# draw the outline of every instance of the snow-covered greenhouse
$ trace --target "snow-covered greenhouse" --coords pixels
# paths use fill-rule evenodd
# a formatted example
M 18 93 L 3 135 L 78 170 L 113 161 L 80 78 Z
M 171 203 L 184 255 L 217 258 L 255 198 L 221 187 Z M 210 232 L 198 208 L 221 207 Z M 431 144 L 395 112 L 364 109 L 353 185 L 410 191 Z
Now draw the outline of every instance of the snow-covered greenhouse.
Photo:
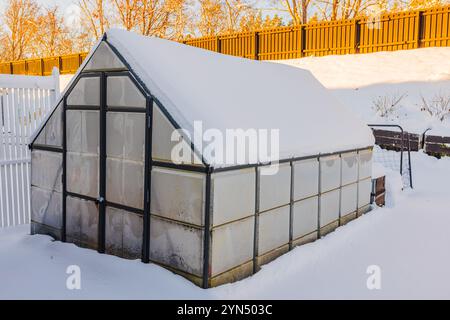
M 368 210 L 371 192 L 371 163 L 374 140 L 371 130 L 351 112 L 334 100 L 323 86 L 307 71 L 276 63 L 254 61 L 220 54 L 157 38 L 145 37 L 121 30 L 111 30 L 105 34 L 86 59 L 52 111 L 32 138 L 30 146 L 32 150 L 32 234 L 50 234 L 59 240 L 122 257 L 154 262 L 184 276 L 200 286 L 209 287 L 241 279 L 256 272 L 259 267 L 296 246 L 317 239 Z M 277 170 L 268 175 L 261 172 L 273 164 L 249 157 L 245 163 L 219 162 L 194 138 L 202 134 L 195 122 L 201 122 L 202 133 L 211 128 L 224 134 L 227 129 L 279 130 Z M 193 156 L 182 163 L 173 160 L 173 149 L 181 143 L 193 151 Z M 178 139 L 174 139 L 174 131 L 180 132 Z

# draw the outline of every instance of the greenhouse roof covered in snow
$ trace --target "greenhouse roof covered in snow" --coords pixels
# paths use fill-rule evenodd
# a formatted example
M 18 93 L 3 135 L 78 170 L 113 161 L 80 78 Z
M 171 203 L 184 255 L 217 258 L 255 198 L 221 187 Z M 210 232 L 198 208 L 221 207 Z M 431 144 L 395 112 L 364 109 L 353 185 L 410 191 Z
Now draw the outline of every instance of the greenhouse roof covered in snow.
M 154 98 L 160 102 L 160 106 L 175 126 L 188 132 L 190 138 L 203 133 L 195 132 L 194 121 L 201 121 L 203 131 L 210 129 L 218 129 L 224 134 L 227 129 L 279 129 L 279 158 L 282 159 L 327 153 L 350 149 L 363 148 L 374 144 L 372 132 L 357 116 L 337 101 L 314 77 L 309 71 L 274 63 L 249 60 L 216 53 L 209 51 L 154 37 L 143 36 L 122 30 L 113 29 L 105 34 L 106 43 L 123 61 L 104 61 L 99 64 L 128 68 Z M 213 159 L 208 159 L 208 154 L 202 154 L 206 164 L 214 164 Z M 89 61 L 92 54 L 86 58 L 87 64 L 98 63 Z M 91 52 L 102 46 L 102 40 Z

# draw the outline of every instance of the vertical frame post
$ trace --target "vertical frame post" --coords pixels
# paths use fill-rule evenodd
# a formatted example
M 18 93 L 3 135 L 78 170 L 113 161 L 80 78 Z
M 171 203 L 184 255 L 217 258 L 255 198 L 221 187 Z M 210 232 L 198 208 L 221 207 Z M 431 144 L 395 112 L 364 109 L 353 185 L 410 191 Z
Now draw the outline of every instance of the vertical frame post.
M 254 232 L 254 239 L 253 262 L 253 273 L 256 273 L 258 270 L 258 263 L 259 241 L 259 221 L 260 199 L 260 179 L 259 170 L 260 172 L 258 165 L 256 165 L 255 168 L 255 209 Z
M 295 173 L 294 164 L 292 160 L 290 162 L 291 173 L 290 178 L 290 202 L 289 223 L 289 250 L 292 250 L 293 244 L 292 246 L 293 238 L 293 225 L 294 205 L 294 175 Z
M 318 224 L 317 237 L 318 239 L 321 238 L 321 196 L 321 167 L 320 156 L 317 158 L 318 162 L 318 170 L 319 168 L 318 177 L 318 213 L 317 211 L 318 217 Z
M 152 133 L 153 127 L 152 123 L 153 117 L 153 100 L 147 97 L 146 108 L 145 150 L 144 177 L 144 204 L 143 227 L 143 231 L 142 254 L 141 261 L 145 263 L 149 263 L 150 259 L 150 224 L 151 219 L 150 215 L 151 195 L 151 183 L 152 161 Z
M 105 213 L 106 209 L 105 203 L 106 191 L 106 97 L 107 95 L 106 76 L 104 72 L 102 72 L 100 78 L 100 116 L 99 114 L 100 122 L 100 132 L 99 147 L 100 151 L 99 158 L 99 187 L 98 208 L 99 212 L 98 221 L 98 253 L 105 253 L 105 235 L 106 217 Z
M 67 105 L 67 100 L 65 96 L 63 100 L 62 121 L 62 168 L 62 222 L 61 239 L 62 243 L 67 241 L 66 237 L 67 231 L 66 232 L 67 218 L 66 200 L 67 194 L 67 169 L 66 165 L 67 149 L 67 117 L 66 113 Z
M 205 191 L 205 208 L 204 213 L 205 211 L 204 229 L 203 262 L 203 275 L 202 273 L 203 288 L 206 289 L 209 287 L 210 265 L 210 259 L 211 237 L 211 177 L 211 169 L 208 165 L 206 176 Z
M 339 199 L 338 218 L 338 226 L 341 226 L 341 220 L 342 214 L 341 210 L 342 204 L 342 169 L 343 163 L 342 154 L 339 154 L 340 171 L 339 192 Z

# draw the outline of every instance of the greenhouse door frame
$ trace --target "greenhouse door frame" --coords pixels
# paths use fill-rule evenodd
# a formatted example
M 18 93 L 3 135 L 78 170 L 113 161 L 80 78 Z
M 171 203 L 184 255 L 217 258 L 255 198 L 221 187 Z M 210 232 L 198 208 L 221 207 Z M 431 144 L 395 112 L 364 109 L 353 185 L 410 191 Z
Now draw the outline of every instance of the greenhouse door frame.
M 63 106 L 63 137 L 62 148 L 63 158 L 62 189 L 63 193 L 62 210 L 62 241 L 66 243 L 67 203 L 68 196 L 95 202 L 98 208 L 98 230 L 97 251 L 100 253 L 105 253 L 106 232 L 106 207 L 108 206 L 124 210 L 143 216 L 143 231 L 141 260 L 145 263 L 149 263 L 150 245 L 150 204 L 151 170 L 152 118 L 152 108 L 153 100 L 142 87 L 129 71 L 101 71 L 97 72 L 91 72 L 81 73 L 71 86 L 64 97 Z M 142 113 L 145 117 L 144 168 L 143 209 L 136 208 L 108 201 L 106 197 L 106 188 L 107 130 L 107 112 Z M 92 110 L 99 111 L 99 166 L 98 197 L 96 198 L 67 191 L 67 110 Z M 125 76 L 129 78 L 146 99 L 146 104 L 145 108 L 127 107 L 107 107 L 107 78 L 114 76 Z M 100 106 L 67 106 L 67 97 L 80 79 L 88 77 L 98 77 L 100 80 Z

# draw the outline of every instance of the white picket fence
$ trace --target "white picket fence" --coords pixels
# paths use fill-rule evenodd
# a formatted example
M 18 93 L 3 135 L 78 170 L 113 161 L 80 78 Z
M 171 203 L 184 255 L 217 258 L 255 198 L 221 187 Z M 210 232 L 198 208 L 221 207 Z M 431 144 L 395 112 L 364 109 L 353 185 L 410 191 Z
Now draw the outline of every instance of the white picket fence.
M 34 132 L 50 109 L 59 94 L 59 74 L 57 68 L 50 77 L 33 76 L 0 75 L 0 227 L 12 226 L 30 222 L 30 189 L 31 183 L 30 152 L 28 148 L 29 136 Z

